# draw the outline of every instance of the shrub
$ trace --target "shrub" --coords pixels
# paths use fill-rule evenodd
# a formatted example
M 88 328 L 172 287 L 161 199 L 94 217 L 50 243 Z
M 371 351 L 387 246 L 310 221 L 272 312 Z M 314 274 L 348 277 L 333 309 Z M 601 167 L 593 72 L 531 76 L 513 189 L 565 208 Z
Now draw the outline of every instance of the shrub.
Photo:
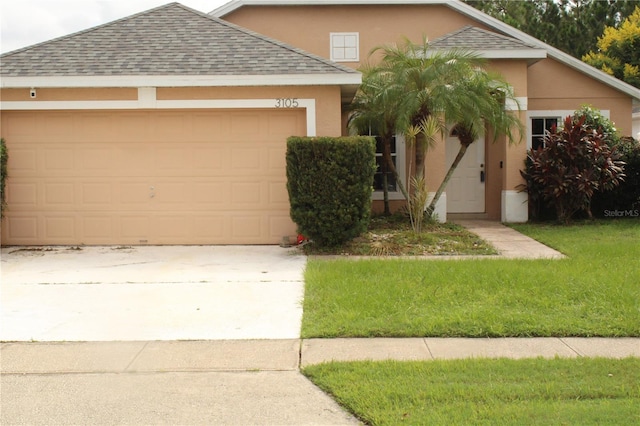
M 584 116 L 585 120 L 584 125 L 590 130 L 595 130 L 600 132 L 605 142 L 612 147 L 617 145 L 620 143 L 621 139 L 614 123 L 609 119 L 602 115 L 598 109 L 588 105 L 583 105 L 580 109 L 576 110 L 573 115 L 574 120 Z
M 606 143 L 602 132 L 591 128 L 587 125 L 585 116 L 575 118 L 567 116 L 562 129 L 555 128 L 544 136 L 544 146 L 528 152 L 528 168 L 521 172 L 527 183 L 526 191 L 534 195 L 553 207 L 560 222 L 568 223 L 576 212 L 583 210 L 591 217 L 591 200 L 595 192 L 612 190 L 624 176 L 622 162 L 618 160 L 612 148 Z
M 4 212 L 6 208 L 5 193 L 5 188 L 6 180 L 8 175 L 7 171 L 8 153 L 5 142 L 4 138 L 0 138 L 0 218 L 4 216 Z
M 596 193 L 593 199 L 592 208 L 596 216 L 608 217 L 607 213 L 613 210 L 622 211 L 640 210 L 640 142 L 628 137 L 620 139 L 619 143 L 614 147 L 620 158 L 624 163 L 624 180 L 612 190 L 604 193 Z
M 359 235 L 367 229 L 370 216 L 373 179 L 376 167 L 375 156 L 375 140 L 370 137 L 344 137 L 338 138 L 320 137 L 316 138 L 300 137 L 290 137 L 287 141 L 286 161 L 287 165 L 287 185 L 291 207 L 290 211 L 291 217 L 298 227 L 298 232 L 321 246 L 333 246 L 341 244 Z

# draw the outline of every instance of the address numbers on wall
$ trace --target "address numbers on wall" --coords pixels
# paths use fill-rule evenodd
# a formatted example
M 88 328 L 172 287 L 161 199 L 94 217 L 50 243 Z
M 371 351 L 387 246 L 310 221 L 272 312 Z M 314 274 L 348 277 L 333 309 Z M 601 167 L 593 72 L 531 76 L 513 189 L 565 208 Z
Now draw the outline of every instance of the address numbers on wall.
M 298 98 L 279 98 L 275 99 L 275 107 L 278 108 L 295 108 L 299 107 L 299 105 Z

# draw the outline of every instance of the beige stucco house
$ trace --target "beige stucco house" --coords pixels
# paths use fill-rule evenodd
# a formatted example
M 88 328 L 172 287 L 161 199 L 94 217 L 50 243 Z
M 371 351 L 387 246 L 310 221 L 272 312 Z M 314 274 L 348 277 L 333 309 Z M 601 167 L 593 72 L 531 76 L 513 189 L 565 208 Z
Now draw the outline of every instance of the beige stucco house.
M 5 54 L 1 58 L 1 130 L 10 151 L 7 213 L 2 222 L 2 244 L 273 244 L 296 231 L 290 219 L 285 174 L 285 138 L 291 135 L 336 136 L 347 133 L 345 109 L 362 79 L 356 69 L 367 60 L 371 48 L 400 41 L 405 36 L 418 42 L 426 35 L 436 49 L 463 47 L 479 51 L 512 84 L 520 105 L 505 105 L 519 115 L 528 130 L 521 144 L 509 146 L 500 138 L 496 143 L 476 142 L 436 209 L 441 221 L 453 214 L 470 214 L 505 221 L 527 221 L 526 196 L 517 190 L 526 149 L 536 142 L 545 127 L 588 102 L 613 119 L 623 134 L 632 134 L 632 105 L 640 101 L 640 91 L 458 1 L 305 0 L 301 1 L 235 0 L 207 15 L 173 3 L 94 28 Z M 435 191 L 457 146 L 448 137 L 429 153 L 426 172 L 429 186 Z M 398 135 L 394 154 L 402 174 L 406 159 L 404 140 Z M 402 204 L 400 193 L 391 193 L 396 205 Z

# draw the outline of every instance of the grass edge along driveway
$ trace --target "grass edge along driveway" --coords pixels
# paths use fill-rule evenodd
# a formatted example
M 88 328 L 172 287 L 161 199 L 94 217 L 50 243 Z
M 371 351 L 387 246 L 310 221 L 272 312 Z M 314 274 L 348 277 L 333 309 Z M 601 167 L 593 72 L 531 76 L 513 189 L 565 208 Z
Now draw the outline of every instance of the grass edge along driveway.
M 640 335 L 640 220 L 605 220 L 566 226 L 528 224 L 513 226 L 518 230 L 566 254 L 569 258 L 560 260 L 541 259 L 535 260 L 481 259 L 438 261 L 392 259 L 340 260 L 309 260 L 305 273 L 305 292 L 302 337 L 530 337 L 571 336 L 636 337 Z
M 413 362 L 366 362 L 328 363 L 306 367 L 302 372 L 344 407 L 365 423 L 373 425 L 454 425 L 471 424 L 522 425 L 558 424 L 581 425 L 627 425 L 640 423 L 640 358 L 617 359 L 589 358 L 566 359 L 562 358 L 548 359 L 537 358 L 517 360 L 503 359 L 483 359 Z

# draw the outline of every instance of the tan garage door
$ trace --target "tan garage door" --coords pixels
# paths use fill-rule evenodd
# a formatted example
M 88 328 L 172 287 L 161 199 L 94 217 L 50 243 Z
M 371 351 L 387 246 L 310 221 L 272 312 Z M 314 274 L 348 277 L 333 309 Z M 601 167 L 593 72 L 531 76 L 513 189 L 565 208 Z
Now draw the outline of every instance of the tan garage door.
M 2 229 L 2 245 L 55 244 L 273 244 L 280 242 L 283 235 L 293 235 L 296 229 L 290 219 L 285 170 L 286 137 L 306 133 L 305 115 L 302 110 L 158 110 L 152 111 L 19 111 L 2 113 L 2 134 L 9 148 L 8 210 Z

